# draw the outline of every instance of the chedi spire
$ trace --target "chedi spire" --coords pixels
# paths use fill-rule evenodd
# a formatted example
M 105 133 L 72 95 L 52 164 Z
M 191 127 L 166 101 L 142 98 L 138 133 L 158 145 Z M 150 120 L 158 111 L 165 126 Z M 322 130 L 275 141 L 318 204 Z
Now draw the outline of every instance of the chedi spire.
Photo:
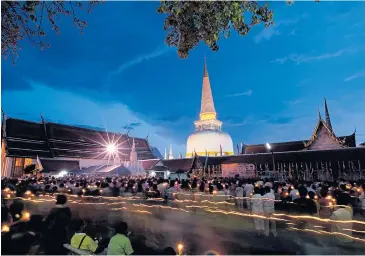
M 203 81 L 202 94 L 201 103 L 200 120 L 207 120 L 216 119 L 216 113 L 211 89 L 210 82 L 207 69 L 206 58 L 204 58 L 204 68 Z

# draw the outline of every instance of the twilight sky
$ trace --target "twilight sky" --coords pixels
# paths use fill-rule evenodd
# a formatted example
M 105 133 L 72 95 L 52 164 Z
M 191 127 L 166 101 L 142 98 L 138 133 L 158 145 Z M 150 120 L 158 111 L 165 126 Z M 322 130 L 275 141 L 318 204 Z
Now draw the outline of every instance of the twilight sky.
M 188 59 L 179 59 L 174 48 L 168 48 L 164 43 L 163 16 L 155 12 L 158 2 L 110 2 L 97 6 L 90 15 L 81 15 L 89 24 L 81 36 L 70 18 L 60 19 L 61 36 L 56 36 L 51 30 L 46 38 L 52 48 L 41 51 L 24 42 L 15 66 L 8 60 L 2 59 L 2 100 L 1 105 L 7 116 L 40 122 L 40 113 L 49 121 L 77 125 L 105 128 L 109 131 L 124 132 L 125 125 L 133 125 L 131 135 L 141 137 L 149 136 L 150 143 L 162 152 L 171 143 L 176 157 L 180 151 L 184 155 L 186 139 L 194 129 L 193 121 L 199 117 L 204 55 L 206 55 L 211 84 L 218 118 L 223 122 L 223 130 L 231 134 L 234 144 L 242 142 L 247 144 L 308 139 L 312 134 L 318 115 L 318 107 L 324 116 L 323 97 L 327 98 L 333 127 L 337 135 L 349 135 L 357 128 L 357 144 L 365 141 L 365 29 L 364 2 L 322 2 L 318 3 L 310 2 L 295 2 L 291 7 L 280 1 L 270 4 L 275 12 L 275 26 L 271 28 L 255 27 L 246 37 L 240 37 L 234 33 L 229 39 L 221 38 L 219 52 L 212 52 L 203 44 L 192 51 Z

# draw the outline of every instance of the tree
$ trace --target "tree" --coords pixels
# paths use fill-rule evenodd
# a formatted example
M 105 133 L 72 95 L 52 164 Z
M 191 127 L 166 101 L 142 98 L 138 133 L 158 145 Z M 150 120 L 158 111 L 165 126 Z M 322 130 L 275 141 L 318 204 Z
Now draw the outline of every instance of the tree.
M 217 43 L 221 36 L 229 37 L 232 30 L 236 30 L 241 35 L 247 35 L 253 26 L 263 23 L 266 28 L 273 24 L 273 11 L 269 10 L 268 5 L 259 3 L 254 1 L 204 1 L 200 2 L 196 1 L 161 1 L 160 5 L 157 10 L 159 13 L 167 15 L 164 22 L 164 29 L 167 31 L 166 42 L 169 46 L 175 46 L 178 50 L 178 55 L 182 58 L 186 58 L 191 50 L 194 48 L 202 41 L 208 45 L 213 51 L 217 51 L 219 47 Z
M 97 1 L 87 1 L 83 2 L 71 1 L 2 1 L 1 6 L 1 29 L 2 55 L 6 58 L 11 57 L 14 62 L 18 55 L 18 50 L 22 48 L 18 43 L 24 38 L 29 39 L 32 44 L 39 47 L 43 50 L 45 46 L 49 47 L 49 45 L 42 40 L 46 34 L 44 30 L 44 26 L 47 20 L 57 35 L 60 34 L 60 29 L 56 22 L 60 15 L 71 16 L 73 19 L 73 26 L 77 27 L 80 31 L 81 34 L 88 23 L 78 18 L 75 11 L 78 9 L 90 12 L 93 6 L 99 2 Z

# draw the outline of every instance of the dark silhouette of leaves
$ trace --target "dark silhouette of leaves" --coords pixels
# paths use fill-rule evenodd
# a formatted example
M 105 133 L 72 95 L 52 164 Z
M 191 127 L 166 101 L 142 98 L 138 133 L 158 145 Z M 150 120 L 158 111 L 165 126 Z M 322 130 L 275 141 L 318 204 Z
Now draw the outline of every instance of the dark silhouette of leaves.
M 210 47 L 213 51 L 217 51 L 219 47 L 217 43 L 221 36 L 228 38 L 233 29 L 241 35 L 247 35 L 253 26 L 262 23 L 267 27 L 273 24 L 273 12 L 269 9 L 267 4 L 264 4 L 254 1 L 166 1 L 162 1 L 156 12 L 166 15 L 164 25 L 164 29 L 167 31 L 166 42 L 169 46 L 175 46 L 178 50 L 178 55 L 182 58 L 186 58 L 191 50 L 193 49 L 202 41 Z
M 2 31 L 1 36 L 2 48 L 1 46 L 2 55 L 6 58 L 11 57 L 14 62 L 18 56 L 18 52 L 21 48 L 19 42 L 26 37 L 34 46 L 38 46 L 43 50 L 45 46 L 49 47 L 49 45 L 44 42 L 43 38 L 46 34 L 43 29 L 44 22 L 48 21 L 55 32 L 58 36 L 60 34 L 60 30 L 56 22 L 61 15 L 72 16 L 73 20 L 73 25 L 79 29 L 81 34 L 87 24 L 86 22 L 77 18 L 75 10 L 80 10 L 90 12 L 93 6 L 100 1 L 87 1 L 83 2 L 67 1 L 2 1 L 1 8 L 1 29 Z

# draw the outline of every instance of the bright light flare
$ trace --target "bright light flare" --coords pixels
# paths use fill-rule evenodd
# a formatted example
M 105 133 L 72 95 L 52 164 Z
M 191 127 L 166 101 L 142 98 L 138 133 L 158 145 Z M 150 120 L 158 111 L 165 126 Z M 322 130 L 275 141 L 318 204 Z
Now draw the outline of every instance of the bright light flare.
M 108 144 L 107 147 L 107 151 L 109 154 L 113 154 L 116 153 L 116 146 L 113 144 Z
M 58 174 L 58 177 L 62 177 L 67 175 L 68 173 L 68 172 L 64 170 L 62 171 Z
M 271 150 L 271 145 L 268 143 L 265 144 L 267 149 L 270 150 Z

